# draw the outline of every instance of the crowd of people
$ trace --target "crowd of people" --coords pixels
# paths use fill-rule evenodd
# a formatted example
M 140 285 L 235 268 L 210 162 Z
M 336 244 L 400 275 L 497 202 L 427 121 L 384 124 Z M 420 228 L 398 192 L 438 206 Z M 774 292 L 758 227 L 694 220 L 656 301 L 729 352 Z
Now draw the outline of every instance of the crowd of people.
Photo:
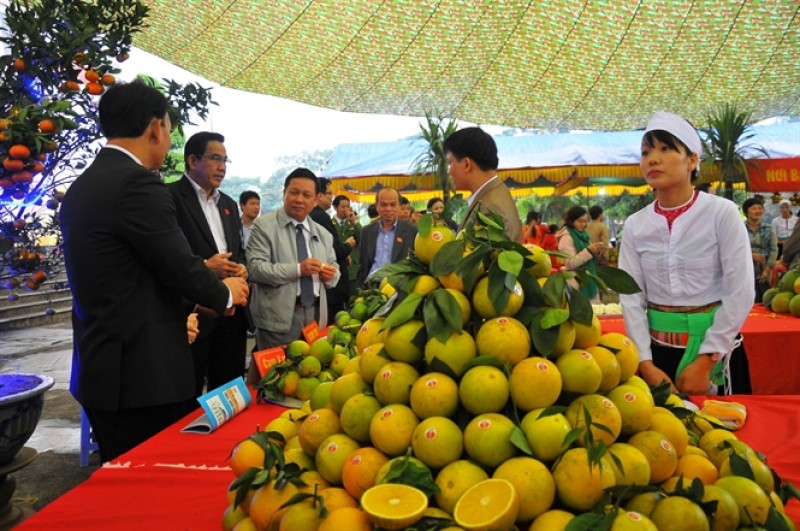
M 254 335 L 257 350 L 283 345 L 300 337 L 302 329 L 314 320 L 323 328 L 375 271 L 410 255 L 421 214 L 395 188 L 381 187 L 368 209 L 370 221 L 362 226 L 346 195 L 333 195 L 330 181 L 300 167 L 285 176 L 282 207 L 262 215 L 258 193 L 244 191 L 238 202 L 220 190 L 229 163 L 223 134 L 202 132 L 190 137 L 184 147 L 185 175 L 166 186 L 157 175 L 170 146 L 170 123 L 165 96 L 142 83 L 134 82 L 110 87 L 99 103 L 100 125 L 108 142 L 88 169 L 72 184 L 60 209 L 66 266 L 74 298 L 74 349 L 71 390 L 88 414 L 104 462 L 115 458 L 193 410 L 199 394 L 245 374 L 247 333 Z M 694 189 L 702 147 L 696 130 L 678 115 L 655 113 L 642 139 L 641 173 L 657 195 L 655 201 L 626 220 L 618 264 L 636 280 L 642 292 L 620 296 L 627 329 L 640 354 L 640 374 L 650 385 L 668 381 L 676 391 L 703 394 L 722 382 L 725 370 L 737 355 L 736 338 L 762 282 L 780 259 L 790 262 L 800 255 L 800 232 L 790 205 L 781 203 L 781 216 L 769 224 L 762 223 L 763 205 L 751 199 L 742 204 L 745 223 L 734 203 Z M 467 127 L 452 134 L 443 143 L 455 187 L 470 192 L 466 213 L 459 224 L 443 217 L 444 201 L 435 197 L 426 204 L 434 222 L 457 231 L 480 222 L 479 213 L 500 216 L 509 239 L 566 255 L 562 263 L 553 255 L 553 268 L 594 271 L 609 263 L 609 232 L 600 206 L 569 208 L 560 225 L 544 223 L 539 212 L 530 211 L 523 226 L 511 193 L 497 174 L 499 162 L 495 140 L 479 127 Z M 591 280 L 582 284 L 571 280 L 590 300 L 599 301 L 599 289 Z M 258 381 L 254 363 L 250 363 L 249 383 Z

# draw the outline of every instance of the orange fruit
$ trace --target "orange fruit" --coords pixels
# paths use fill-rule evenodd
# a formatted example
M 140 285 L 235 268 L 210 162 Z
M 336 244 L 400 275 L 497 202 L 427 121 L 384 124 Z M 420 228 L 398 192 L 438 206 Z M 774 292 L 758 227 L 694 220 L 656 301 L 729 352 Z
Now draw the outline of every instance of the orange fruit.
M 92 69 L 89 69 L 85 71 L 84 76 L 88 82 L 98 82 L 100 79 L 100 74 L 96 71 Z
M 455 507 L 457 502 L 468 489 L 481 481 L 489 478 L 485 470 L 471 461 L 465 460 L 458 460 L 447 465 L 439 471 L 435 478 L 435 482 L 440 490 L 435 496 L 437 506 L 448 513 L 452 513 Z
M 304 452 L 311 457 L 315 457 L 317 450 L 322 443 L 328 436 L 341 432 L 341 424 L 337 413 L 330 409 L 326 408 L 322 408 L 313 412 L 306 417 L 298 430 L 297 437 Z
M 10 158 L 6 158 L 3 162 L 3 167 L 7 170 L 11 172 L 15 172 L 22 171 L 25 166 L 25 164 L 22 160 L 18 160 Z
M 713 485 L 719 477 L 720 473 L 711 461 L 701 455 L 693 454 L 687 454 L 679 457 L 676 468 L 673 474 L 675 476 L 683 476 L 685 484 L 691 483 L 694 478 L 699 478 L 704 485 Z
M 372 523 L 386 530 L 396 530 L 403 529 L 412 525 L 421 519 L 428 506 L 427 496 L 420 490 L 407 485 L 388 483 L 374 486 L 366 491 L 361 498 L 361 505 Z
M 342 484 L 349 494 L 355 498 L 359 499 L 366 490 L 374 485 L 378 472 L 383 465 L 389 461 L 389 457 L 384 454 L 374 447 L 363 447 L 350 454 L 342 469 Z
M 409 397 L 410 405 L 415 414 L 421 419 L 437 416 L 441 416 L 451 418 L 457 410 L 459 405 L 458 386 L 452 378 L 442 373 L 433 372 L 421 376 L 412 386 Z
M 103 86 L 99 83 L 95 82 L 90 82 L 85 85 L 86 92 L 92 95 L 98 95 L 103 94 L 104 90 Z
M 434 226 L 427 235 L 424 236 L 418 233 L 415 238 L 414 245 L 414 251 L 418 259 L 423 263 L 427 265 L 431 263 L 432 259 L 442 246 L 455 239 L 455 234 L 446 226 Z
M 463 434 L 464 447 L 468 456 L 480 464 L 487 467 L 496 467 L 512 457 L 517 453 L 517 449 L 509 440 L 515 426 L 511 419 L 501 414 L 495 413 L 487 413 L 474 417 L 466 427 Z
M 573 448 L 564 453 L 553 469 L 553 475 L 559 500 L 568 508 L 583 512 L 591 509 L 603 496 L 605 488 L 614 486 L 616 482 L 610 461 L 607 457 L 603 457 L 600 462 L 590 466 L 588 453 L 586 448 Z
M 501 464 L 494 472 L 492 477 L 508 480 L 515 488 L 520 501 L 517 522 L 528 522 L 548 510 L 554 502 L 555 496 L 555 483 L 549 470 L 542 462 L 530 457 L 515 457 Z
M 595 443 L 602 440 L 607 446 L 612 444 L 619 436 L 623 421 L 619 411 L 614 403 L 604 396 L 597 394 L 581 395 L 571 402 L 564 414 L 572 427 L 583 430 L 575 442 L 580 446 L 587 446 L 586 434 L 585 411 L 589 413 L 592 423 L 590 430 Z M 604 426 L 609 431 L 599 428 L 596 424 Z
M 414 430 L 412 438 L 413 455 L 430 468 L 439 469 L 459 459 L 463 451 L 463 438 L 460 428 L 451 420 L 444 417 L 431 417 L 421 421 Z
M 101 83 L 106 86 L 109 86 L 114 84 L 116 80 L 114 76 L 110 74 L 104 74 L 100 79 Z
M 411 444 L 414 431 L 419 423 L 419 420 L 409 406 L 398 404 L 392 404 L 381 409 L 374 416 L 370 425 L 370 438 L 374 446 L 384 453 L 391 457 L 403 455 Z
M 513 367 L 509 379 L 510 394 L 517 407 L 524 411 L 530 411 L 534 409 L 548 407 L 554 404 L 561 393 L 562 387 L 562 379 L 557 367 L 553 362 L 542 357 L 532 356 L 523 360 Z
M 467 530 L 480 529 L 495 529 L 500 530 L 511 529 L 518 516 L 520 505 L 520 499 L 513 484 L 506 479 L 492 478 L 480 482 L 468 489 L 458 501 L 453 512 L 453 516 L 459 526 Z
M 678 459 L 675 448 L 666 437 L 657 432 L 647 430 L 636 433 L 628 439 L 628 443 L 638 449 L 644 454 L 650 465 L 651 474 L 650 479 L 650 484 L 659 484 L 673 476 L 676 468 Z
M 485 276 L 477 282 L 472 294 L 472 300 L 474 309 L 479 315 L 485 319 L 489 319 L 500 316 L 512 316 L 516 314 L 522 306 L 524 299 L 524 293 L 520 283 L 516 282 L 514 287 L 510 292 L 506 305 L 498 311 L 494 305 L 494 301 L 489 298 L 488 289 L 489 277 Z
M 521 322 L 511 317 L 496 317 L 488 320 L 479 328 L 475 338 L 475 344 L 479 355 L 491 355 L 504 362 L 509 362 L 512 366 L 519 363 L 530 355 L 531 349 L 531 340 L 530 333 Z
M 339 531 L 343 530 L 354 531 L 371 531 L 373 526 L 367 514 L 358 508 L 348 507 L 343 507 L 329 512 L 319 525 L 317 531 Z
M 235 475 L 238 477 L 251 467 L 263 468 L 265 459 L 265 450 L 258 443 L 251 439 L 246 439 L 235 446 L 231 454 L 231 467 Z
M 42 119 L 38 124 L 39 131 L 43 133 L 52 133 L 56 131 L 56 126 L 52 119 Z
M 327 437 L 320 445 L 317 450 L 315 458 L 315 462 L 317 470 L 324 479 L 333 485 L 342 485 L 342 470 L 350 454 L 359 449 L 360 447 L 359 443 L 345 434 L 339 433 Z
M 20 58 L 16 58 L 13 62 L 13 66 L 17 71 L 22 72 L 26 69 L 26 63 L 24 59 Z
M 29 158 L 31 153 L 29 148 L 23 144 L 15 144 L 9 148 L 8 153 L 11 158 L 16 159 L 24 160 Z

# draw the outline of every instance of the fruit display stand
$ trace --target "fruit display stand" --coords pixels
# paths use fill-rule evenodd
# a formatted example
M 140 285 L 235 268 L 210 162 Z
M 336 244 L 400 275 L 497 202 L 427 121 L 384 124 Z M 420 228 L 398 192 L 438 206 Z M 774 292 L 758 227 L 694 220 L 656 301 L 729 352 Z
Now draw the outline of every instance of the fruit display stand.
M 269 404 L 255 404 L 209 435 L 180 434 L 180 429 L 199 414 L 198 410 L 97 471 L 89 479 L 50 504 L 15 529 L 22 530 L 55 529 L 172 529 L 205 530 L 220 529 L 221 516 L 226 505 L 225 492 L 233 477 L 228 457 L 233 446 L 283 411 L 282 407 Z M 796 485 L 800 484 L 800 416 L 796 415 L 800 406 L 800 396 L 728 396 L 721 399 L 740 402 L 746 406 L 748 414 L 745 426 L 736 433 L 739 438 L 766 455 L 769 463 L 784 479 Z M 787 512 L 795 523 L 800 523 L 800 502 L 792 499 L 787 506 Z M 702 404 L 704 397 L 693 397 L 695 403 Z
M 800 430 L 794 410 L 800 397 L 740 397 L 750 416 L 740 438 L 723 427 L 726 409 L 736 411 L 731 420 L 741 421 L 740 406 L 723 406 L 723 420 L 690 410 L 664 386 L 651 389 L 635 375 L 639 358 L 632 343 L 621 333 L 604 334 L 587 295 L 574 286 L 579 283 L 631 294 L 640 289 L 624 271 L 612 268 L 552 274 L 547 253 L 508 240 L 497 217 L 478 216 L 486 226 L 468 226 L 459 238 L 424 216 L 419 222 L 413 256 L 383 267 L 353 299 L 353 309 L 338 314 L 326 337 L 287 347 L 285 360 L 270 367 L 257 388 L 259 397 L 300 408 L 289 410 L 266 404 L 252 406 L 209 435 L 180 435 L 181 422 L 117 459 L 43 513 L 47 519 L 60 506 L 73 515 L 55 515 L 60 526 L 90 528 L 87 518 L 109 516 L 98 524 L 119 529 L 120 518 L 137 528 L 147 527 L 141 513 L 153 514 L 156 528 L 290 529 L 348 530 L 363 529 L 439 529 L 455 521 L 460 528 L 508 530 L 515 526 L 552 529 L 551 518 L 574 518 L 569 529 L 611 529 L 611 523 L 643 522 L 648 530 L 673 528 L 676 509 L 703 529 L 711 522 L 756 522 L 781 531 L 789 529 L 781 498 L 797 492 L 776 483 L 769 466 L 785 479 L 797 482 Z M 767 465 L 752 449 L 765 452 L 772 460 Z M 85 504 L 80 514 L 68 505 Z M 207 486 L 218 485 L 215 500 Z M 346 328 L 361 325 L 354 337 Z M 84 509 L 91 499 L 91 517 Z
M 800 395 L 800 319 L 786 313 L 777 314 L 760 304 L 755 304 L 741 330 L 744 342 L 744 348 L 747 356 L 753 395 Z M 621 316 L 601 316 L 600 320 L 604 332 L 625 332 L 624 322 Z

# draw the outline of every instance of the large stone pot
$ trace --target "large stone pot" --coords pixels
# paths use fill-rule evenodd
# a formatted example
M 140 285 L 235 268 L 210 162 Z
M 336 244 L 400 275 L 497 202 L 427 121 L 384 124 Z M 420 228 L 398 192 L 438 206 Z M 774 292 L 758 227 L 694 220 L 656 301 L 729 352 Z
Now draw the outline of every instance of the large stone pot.
M 34 432 L 42 412 L 45 392 L 53 386 L 54 382 L 53 378 L 42 375 L 22 373 L 0 373 L 0 466 L 7 464 L 13 460 Z

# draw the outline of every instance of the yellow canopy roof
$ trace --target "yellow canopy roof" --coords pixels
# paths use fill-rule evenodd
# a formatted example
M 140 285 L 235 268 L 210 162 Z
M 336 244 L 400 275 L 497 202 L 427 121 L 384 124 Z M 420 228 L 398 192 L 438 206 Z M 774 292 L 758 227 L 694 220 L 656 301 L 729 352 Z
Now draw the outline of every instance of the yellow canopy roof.
M 643 127 L 647 116 L 657 109 L 676 112 L 701 125 L 708 107 L 725 102 L 741 102 L 752 107 L 756 119 L 778 115 L 797 115 L 800 108 L 800 4 L 793 0 L 589 0 L 585 1 L 473 0 L 320 0 L 292 1 L 232 0 L 199 1 L 145 0 L 151 10 L 147 29 L 134 37 L 134 45 L 222 85 L 345 111 L 420 116 L 426 111 L 477 123 L 527 127 L 617 130 Z

